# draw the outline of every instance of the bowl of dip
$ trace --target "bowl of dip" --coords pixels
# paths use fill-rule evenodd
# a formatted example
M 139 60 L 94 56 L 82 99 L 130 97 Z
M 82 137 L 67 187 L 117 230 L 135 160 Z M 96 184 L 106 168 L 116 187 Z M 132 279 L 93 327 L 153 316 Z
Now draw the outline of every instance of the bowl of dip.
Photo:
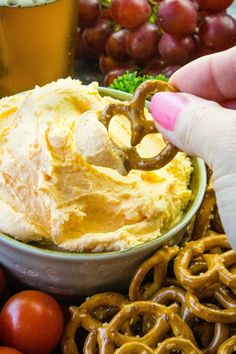
M 135 271 L 142 261 L 157 249 L 165 244 L 171 245 L 179 242 L 200 205 L 205 192 L 206 182 L 206 169 L 203 161 L 195 158 L 190 158 L 181 152 L 166 166 L 156 171 L 131 171 L 128 175 L 123 173 L 123 166 L 112 145 L 109 136 L 122 145 L 129 142 L 129 125 L 124 117 L 115 117 L 108 134 L 107 130 L 97 119 L 97 115 L 106 105 L 115 100 L 128 101 L 133 97 L 128 94 L 107 88 L 98 88 L 96 83 L 84 87 L 77 80 L 65 79 L 22 94 L 0 100 L 0 112 L 1 120 L 0 133 L 2 138 L 0 172 L 0 255 L 1 263 L 6 269 L 13 283 L 30 288 L 36 288 L 60 297 L 69 298 L 88 296 L 98 292 L 109 290 L 124 291 Z M 141 156 L 149 157 L 154 155 L 163 148 L 164 143 L 160 134 L 153 134 L 144 138 L 138 149 Z

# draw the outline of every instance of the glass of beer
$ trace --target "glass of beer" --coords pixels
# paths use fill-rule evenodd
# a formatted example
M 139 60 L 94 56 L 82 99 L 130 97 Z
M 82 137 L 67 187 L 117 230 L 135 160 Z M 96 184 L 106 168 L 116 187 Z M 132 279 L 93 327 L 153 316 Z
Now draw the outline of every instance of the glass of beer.
M 74 65 L 74 54 L 78 5 L 76 0 L 0 0 L 0 97 L 8 96 L 17 93 L 34 88 L 36 84 L 40 86 L 52 81 L 69 76 L 73 77 Z

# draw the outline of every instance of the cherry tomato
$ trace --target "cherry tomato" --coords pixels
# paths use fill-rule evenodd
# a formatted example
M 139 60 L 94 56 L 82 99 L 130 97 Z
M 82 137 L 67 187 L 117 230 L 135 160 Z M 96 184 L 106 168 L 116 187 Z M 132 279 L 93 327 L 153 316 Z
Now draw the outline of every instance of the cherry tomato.
M 23 353 L 15 349 L 8 347 L 0 347 L 0 354 L 23 354 Z
M 27 290 L 16 294 L 7 301 L 3 307 L 0 315 L 2 324 L 2 339 L 4 344 L 16 348 L 26 354 L 47 354 L 51 353 L 58 343 L 62 334 L 63 328 L 63 317 L 61 309 L 57 302 L 49 295 L 39 291 L 31 290 Z

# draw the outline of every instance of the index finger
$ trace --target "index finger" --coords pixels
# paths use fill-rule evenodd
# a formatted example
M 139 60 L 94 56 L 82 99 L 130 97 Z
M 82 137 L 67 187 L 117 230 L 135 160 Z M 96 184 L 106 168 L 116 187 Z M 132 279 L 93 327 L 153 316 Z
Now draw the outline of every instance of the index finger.
M 186 65 L 173 74 L 170 79 L 170 83 L 180 90 L 180 91 L 193 94 L 209 100 L 220 102 L 236 99 L 236 47 L 222 52 L 202 57 Z

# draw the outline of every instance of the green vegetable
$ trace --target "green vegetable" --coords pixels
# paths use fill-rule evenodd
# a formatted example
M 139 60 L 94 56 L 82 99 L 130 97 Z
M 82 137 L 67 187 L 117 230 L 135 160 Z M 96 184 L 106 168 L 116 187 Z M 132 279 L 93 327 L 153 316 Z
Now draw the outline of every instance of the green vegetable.
M 147 80 L 156 79 L 161 80 L 167 82 L 168 80 L 165 76 L 160 74 L 156 76 L 146 75 L 138 75 L 137 71 L 133 72 L 125 72 L 123 75 L 116 78 L 109 87 L 115 89 L 133 94 L 138 86 L 142 83 Z

